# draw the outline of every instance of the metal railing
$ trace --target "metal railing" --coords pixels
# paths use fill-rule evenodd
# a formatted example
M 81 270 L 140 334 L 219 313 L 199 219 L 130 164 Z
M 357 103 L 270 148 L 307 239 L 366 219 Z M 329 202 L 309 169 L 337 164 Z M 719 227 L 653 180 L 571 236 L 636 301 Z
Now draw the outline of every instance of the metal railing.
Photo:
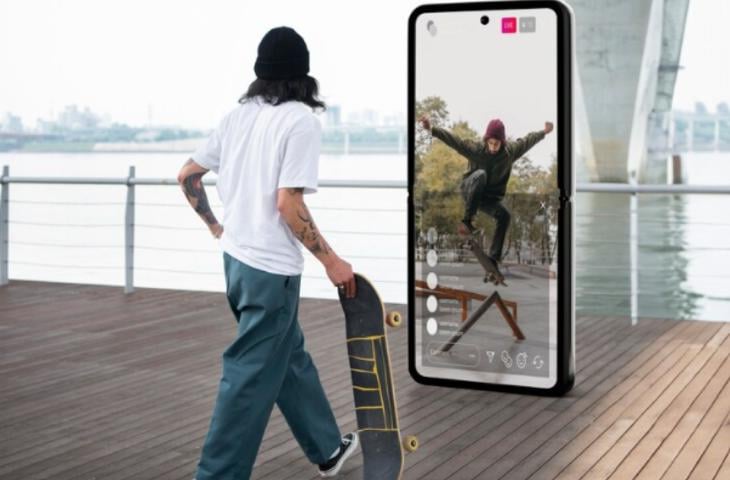
M 0 178 L 2 189 L 0 196 L 0 285 L 6 285 L 9 280 L 9 215 L 10 209 L 9 192 L 11 183 L 20 184 L 102 185 L 120 185 L 127 186 L 124 219 L 124 261 L 124 292 L 129 293 L 134 292 L 134 273 L 135 225 L 156 228 L 167 228 L 159 225 L 144 225 L 135 223 L 135 205 L 139 204 L 135 199 L 135 189 L 136 185 L 153 186 L 179 186 L 175 178 L 141 178 L 135 176 L 135 167 L 130 165 L 128 177 L 77 177 L 9 176 L 9 166 L 5 165 Z M 406 189 L 407 183 L 403 181 L 375 180 L 319 180 L 318 185 L 322 188 L 366 188 L 389 189 Z M 370 211 L 405 211 L 405 206 L 400 209 L 366 209 Z M 208 186 L 214 186 L 217 179 L 204 179 L 203 183 Z M 338 230 L 334 233 L 368 233 L 364 232 Z M 83 225 L 87 226 L 116 226 L 120 224 L 104 224 L 102 225 Z M 383 235 L 396 234 L 388 232 L 379 232 Z M 13 222 L 24 224 L 35 224 L 32 222 Z M 175 226 L 174 228 L 183 230 L 187 227 Z M 182 201 L 180 206 L 189 206 Z M 337 210 L 337 206 L 326 209 Z M 188 273 L 210 273 L 209 272 L 192 272 Z M 164 250 L 176 250 L 168 247 Z M 97 268 L 113 268 L 106 266 Z M 113 202 L 118 205 L 123 202 Z M 28 245 L 33 242 L 23 242 Z M 64 245 L 70 248 L 74 245 Z M 110 248 L 118 246 L 105 246 Z
M 9 187 L 10 183 L 23 184 L 109 185 L 123 185 L 127 187 L 125 202 L 112 202 L 125 205 L 124 225 L 124 250 L 125 254 L 124 269 L 125 274 L 124 287 L 125 294 L 134 291 L 135 207 L 135 189 L 136 185 L 178 186 L 177 180 L 172 178 L 140 178 L 135 176 L 135 167 L 131 166 L 127 177 L 44 177 L 10 176 L 8 166 L 4 166 L 0 180 L 2 191 L 0 195 L 0 263 L 0 285 L 8 284 L 9 246 Z M 629 225 L 630 314 L 632 323 L 636 323 L 638 315 L 638 259 L 639 249 L 638 194 L 730 194 L 730 186 L 670 185 L 649 185 L 602 183 L 581 183 L 576 186 L 576 193 L 601 193 L 630 194 Z M 336 180 L 321 180 L 319 186 L 325 188 L 366 188 L 405 189 L 407 185 L 406 181 Z M 215 185 L 215 179 L 204 179 L 204 185 Z M 405 207 L 397 209 L 366 209 L 371 210 L 404 211 Z M 352 210 L 352 208 L 324 207 L 333 210 Z M 368 233 L 366 232 L 336 232 L 340 233 Z M 608 215 L 598 212 L 590 215 Z M 176 249 L 164 247 L 167 251 Z M 174 227 L 182 230 L 186 227 Z
M 664 185 L 643 185 L 632 183 L 584 183 L 576 185 L 576 193 L 601 193 L 630 194 L 629 221 L 629 253 L 630 275 L 630 314 L 632 326 L 637 323 L 638 315 L 638 302 L 639 282 L 638 278 L 639 236 L 638 207 L 638 194 L 718 194 L 725 195 L 730 194 L 730 186 L 668 184 Z

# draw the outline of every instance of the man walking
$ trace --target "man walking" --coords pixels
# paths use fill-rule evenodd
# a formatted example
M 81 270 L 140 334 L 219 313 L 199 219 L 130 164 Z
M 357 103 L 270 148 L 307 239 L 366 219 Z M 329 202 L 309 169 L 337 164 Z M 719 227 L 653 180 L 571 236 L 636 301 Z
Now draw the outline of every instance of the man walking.
M 325 107 L 318 97 L 318 82 L 309 75 L 309 53 L 303 39 L 291 28 L 281 27 L 270 30 L 261 40 L 254 69 L 257 77 L 239 101 L 239 105 L 225 116 L 209 138 L 183 167 L 177 178 L 191 206 L 200 215 L 223 250 L 227 300 L 238 324 L 236 338 L 222 353 L 222 375 L 213 414 L 196 473 L 196 480 L 236 480 L 249 479 L 274 403 L 278 406 L 302 449 L 323 477 L 335 476 L 359 444 L 356 431 L 342 436 L 310 355 L 304 348 L 304 340 L 297 316 L 303 261 L 301 243 L 322 263 L 330 280 L 350 298 L 356 294 L 352 267 L 335 253 L 318 229 L 302 197 L 317 190 L 321 127 L 312 109 Z M 210 208 L 201 178 L 210 169 L 218 174 L 217 189 L 224 206 L 223 226 L 219 223 Z
M 501 119 L 494 119 L 489 122 L 481 142 L 459 138 L 447 130 L 431 125 L 429 117 L 424 115 L 419 120 L 424 128 L 468 160 L 468 170 L 463 176 L 460 187 L 465 206 L 464 216 L 459 227 L 459 234 L 466 235 L 475 231 L 471 221 L 479 209 L 496 220 L 496 227 L 488 255 L 497 270 L 502 258 L 504 239 L 511 220 L 511 212 L 501 203 L 505 195 L 513 164 L 537 143 L 553 130 L 553 123 L 545 122 L 544 129 L 532 132 L 516 140 L 506 140 L 505 127 Z

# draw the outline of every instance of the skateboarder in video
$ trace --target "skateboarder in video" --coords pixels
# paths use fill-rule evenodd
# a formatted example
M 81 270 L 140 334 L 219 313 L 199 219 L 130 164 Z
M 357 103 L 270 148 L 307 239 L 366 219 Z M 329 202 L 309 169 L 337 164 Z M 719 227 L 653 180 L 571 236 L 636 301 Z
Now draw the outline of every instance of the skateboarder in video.
M 464 216 L 459 227 L 459 234 L 468 235 L 475 231 L 471 221 L 479 209 L 496 220 L 496 227 L 490 248 L 487 255 L 499 273 L 499 264 L 502 258 L 503 243 L 511 218 L 510 213 L 502 203 L 505 194 L 513 163 L 520 158 L 537 143 L 553 130 L 553 124 L 546 121 L 543 129 L 529 133 L 523 137 L 516 140 L 506 140 L 505 127 L 501 120 L 495 118 L 489 122 L 481 142 L 459 138 L 447 130 L 431 125 L 430 118 L 424 115 L 419 120 L 424 128 L 467 159 L 469 163 L 467 172 L 463 176 L 460 187 L 465 206 Z
M 182 169 L 177 177 L 190 204 L 204 221 L 223 250 L 227 300 L 237 322 L 237 337 L 222 353 L 222 372 L 216 402 L 196 473 L 196 480 L 240 480 L 249 478 L 274 404 L 278 406 L 302 449 L 323 477 L 334 477 L 359 445 L 356 431 L 342 436 L 310 355 L 304 348 L 304 338 L 298 320 L 298 304 L 303 261 L 300 242 L 322 263 L 330 280 L 348 297 L 355 296 L 355 282 L 352 267 L 335 253 L 317 228 L 302 196 L 317 190 L 321 127 L 312 110 L 325 107 L 318 97 L 318 82 L 309 75 L 309 53 L 303 38 L 287 26 L 270 30 L 261 40 L 254 68 L 257 78 L 249 89 Z M 211 169 L 218 174 L 217 189 L 224 205 L 224 227 L 218 222 L 209 205 L 201 177 Z

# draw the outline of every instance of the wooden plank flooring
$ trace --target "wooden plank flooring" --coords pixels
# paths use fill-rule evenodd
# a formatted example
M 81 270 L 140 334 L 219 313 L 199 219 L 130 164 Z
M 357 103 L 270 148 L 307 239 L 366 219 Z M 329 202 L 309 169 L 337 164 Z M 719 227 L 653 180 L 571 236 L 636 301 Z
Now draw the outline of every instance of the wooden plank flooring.
M 126 296 L 120 287 L 12 281 L 0 293 L 0 479 L 128 479 L 191 480 L 210 418 L 220 375 L 220 355 L 235 334 L 235 323 L 223 294 L 142 288 Z M 406 457 L 404 479 L 642 479 L 730 479 L 730 324 L 644 319 L 632 328 L 626 318 L 582 317 L 577 320 L 577 378 L 573 392 L 559 399 L 421 386 L 412 381 L 407 371 L 406 328 L 391 332 L 389 339 L 403 433 L 418 435 L 422 448 Z M 356 428 L 340 305 L 332 300 L 303 299 L 299 315 L 310 350 L 343 433 Z M 274 408 L 252 478 L 272 480 L 320 478 L 304 456 L 279 412 Z M 352 458 L 340 478 L 361 479 L 361 456 Z

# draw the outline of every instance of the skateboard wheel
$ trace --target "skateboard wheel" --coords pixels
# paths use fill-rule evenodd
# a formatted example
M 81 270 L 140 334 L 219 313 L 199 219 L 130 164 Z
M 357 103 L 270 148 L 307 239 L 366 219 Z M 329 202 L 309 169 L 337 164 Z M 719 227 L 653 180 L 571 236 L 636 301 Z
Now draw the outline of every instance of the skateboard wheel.
M 419 443 L 418 438 L 414 435 L 409 435 L 404 438 L 403 444 L 404 448 L 409 452 L 414 452 L 418 449 L 419 445 Z
M 393 311 L 389 312 L 386 318 L 386 323 L 390 326 L 396 328 L 401 326 L 402 318 L 399 312 L 397 311 Z

